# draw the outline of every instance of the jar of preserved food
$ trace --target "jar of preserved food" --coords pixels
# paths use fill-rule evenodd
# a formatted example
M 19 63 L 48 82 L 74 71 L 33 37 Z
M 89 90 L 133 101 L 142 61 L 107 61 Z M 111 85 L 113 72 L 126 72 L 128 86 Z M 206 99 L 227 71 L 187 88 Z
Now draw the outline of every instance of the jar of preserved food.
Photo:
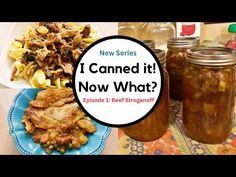
M 164 79 L 164 86 L 160 101 L 159 103 L 153 112 L 145 119 L 133 125 L 123 128 L 123 131 L 130 137 L 136 140 L 141 141 L 152 141 L 157 139 L 163 136 L 165 133 L 168 127 L 169 121 L 169 79 L 167 71 L 165 68 L 165 52 L 162 50 L 154 49 L 153 51 L 155 52 L 162 65 L 163 69 Z
M 118 34 L 121 35 L 132 37 L 138 39 L 140 38 L 140 28 L 142 24 L 141 22 L 119 22 L 118 25 Z
M 185 37 L 181 38 L 173 38 L 169 40 L 167 44 L 168 48 L 168 50 L 166 58 L 167 59 L 166 64 L 167 70 L 169 74 L 170 82 L 170 98 L 177 100 L 182 101 L 182 81 L 183 71 L 186 64 L 187 53 L 187 49 L 194 47 L 197 47 L 199 44 L 199 38 L 189 37 L 183 38 Z
M 142 42 L 146 45 L 152 50 L 155 49 L 155 41 L 153 40 L 143 40 Z
M 175 26 L 170 22 L 152 22 L 150 23 L 143 23 L 140 29 L 140 39 L 143 40 L 154 40 L 155 42 L 155 48 L 161 49 L 167 51 L 167 41 L 170 39 L 175 37 Z
M 219 47 L 221 48 L 210 47 L 212 48 L 195 48 L 188 50 L 187 61 L 187 65 L 184 72 L 183 79 L 183 124 L 186 135 L 191 138 L 200 142 L 213 144 L 222 142 L 229 136 L 231 129 L 234 110 L 234 105 L 235 99 L 234 95 L 235 87 L 234 66 L 236 62 L 236 58 L 234 57 L 231 49 Z

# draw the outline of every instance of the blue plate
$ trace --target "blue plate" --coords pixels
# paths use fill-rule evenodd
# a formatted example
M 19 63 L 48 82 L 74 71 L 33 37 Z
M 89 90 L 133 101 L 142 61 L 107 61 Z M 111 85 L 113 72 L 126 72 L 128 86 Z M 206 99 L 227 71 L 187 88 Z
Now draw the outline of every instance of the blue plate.
M 8 117 L 8 121 L 10 129 L 10 133 L 13 138 L 16 145 L 16 147 L 22 154 L 29 155 L 47 155 L 42 147 L 42 146 L 34 142 L 31 136 L 27 135 L 26 132 L 25 127 L 21 122 L 26 109 L 28 107 L 28 103 L 36 98 L 37 94 L 40 89 L 23 89 L 16 95 L 13 101 L 13 103 L 9 111 Z M 77 149 L 71 149 L 67 151 L 66 151 L 65 155 L 96 155 L 100 153 L 101 153 L 104 148 L 106 140 L 109 135 L 112 129 L 108 127 L 100 124 L 92 120 L 92 121 L 95 125 L 97 127 L 97 131 L 94 134 L 88 135 L 88 143 L 85 145 L 81 146 L 81 148 Z M 52 154 L 55 155 L 60 155 L 60 153 L 56 151 L 53 151 Z

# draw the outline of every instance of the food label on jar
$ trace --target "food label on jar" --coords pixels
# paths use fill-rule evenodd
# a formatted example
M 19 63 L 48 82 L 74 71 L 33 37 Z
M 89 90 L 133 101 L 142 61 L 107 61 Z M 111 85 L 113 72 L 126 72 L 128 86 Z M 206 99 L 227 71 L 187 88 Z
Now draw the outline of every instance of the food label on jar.
M 137 123 L 147 117 L 158 105 L 162 91 L 163 85 L 163 74 L 161 65 L 155 54 L 146 46 L 141 42 L 133 38 L 122 36 L 108 36 L 110 37 L 103 38 L 93 43 L 82 53 L 76 66 L 74 72 L 73 82 L 74 90 L 79 105 L 87 115 L 89 117 L 103 124 L 116 127 L 121 127 Z

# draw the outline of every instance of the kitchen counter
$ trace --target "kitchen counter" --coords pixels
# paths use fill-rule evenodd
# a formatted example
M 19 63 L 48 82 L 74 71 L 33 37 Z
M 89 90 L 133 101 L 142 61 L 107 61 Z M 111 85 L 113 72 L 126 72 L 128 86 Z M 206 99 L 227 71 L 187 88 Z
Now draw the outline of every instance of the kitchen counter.
M 120 129 L 118 133 L 119 145 L 119 154 L 147 154 L 151 155 L 155 154 L 178 155 L 182 154 L 183 155 L 188 155 L 192 154 L 197 155 L 205 155 L 216 154 L 214 155 L 223 154 L 236 154 L 236 113 L 233 120 L 233 126 L 232 131 L 228 139 L 224 143 L 220 144 L 213 145 L 200 143 L 189 138 L 185 136 L 182 125 L 182 102 L 171 100 L 170 103 L 170 123 L 169 127 L 164 136 L 159 139 L 155 141 L 149 142 L 142 142 L 136 141 L 130 138 Z

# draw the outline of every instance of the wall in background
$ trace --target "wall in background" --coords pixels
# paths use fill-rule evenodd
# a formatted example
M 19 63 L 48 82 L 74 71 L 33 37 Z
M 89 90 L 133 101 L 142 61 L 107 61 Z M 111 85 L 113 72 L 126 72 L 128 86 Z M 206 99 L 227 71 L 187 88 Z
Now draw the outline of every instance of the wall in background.
M 201 34 L 200 41 L 202 42 L 204 40 L 210 40 L 217 41 L 225 43 L 229 38 L 228 27 L 230 23 L 201 23 Z

